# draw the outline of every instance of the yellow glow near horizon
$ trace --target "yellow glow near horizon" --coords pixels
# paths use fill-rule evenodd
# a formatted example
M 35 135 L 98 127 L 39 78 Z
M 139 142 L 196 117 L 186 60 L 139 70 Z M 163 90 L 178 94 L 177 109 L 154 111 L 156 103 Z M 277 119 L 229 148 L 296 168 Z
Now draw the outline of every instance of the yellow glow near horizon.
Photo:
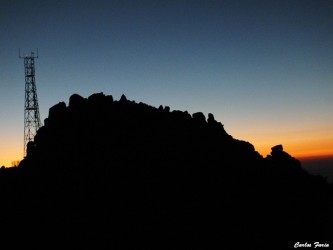
M 21 135 L 19 134 L 11 136 L 9 133 L 10 131 L 6 134 L 6 137 L 1 138 L 2 140 L 0 144 L 0 166 L 10 167 L 12 166 L 12 162 L 17 161 L 19 161 L 23 159 L 23 134 L 22 136 L 22 140 L 19 139 L 21 139 Z
M 0 161 L 0 168 L 1 166 L 10 167 L 14 165 L 12 163 L 16 161 L 21 161 L 23 158 L 23 149 L 19 150 L 16 150 L 13 149 L 8 152 L 1 152 Z M 18 151 L 19 151 L 21 152 L 19 153 Z

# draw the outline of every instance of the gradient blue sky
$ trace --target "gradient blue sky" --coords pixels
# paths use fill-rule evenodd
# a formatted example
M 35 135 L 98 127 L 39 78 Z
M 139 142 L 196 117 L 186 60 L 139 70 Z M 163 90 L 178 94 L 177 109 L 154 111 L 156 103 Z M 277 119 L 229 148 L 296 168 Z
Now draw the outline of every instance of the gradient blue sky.
M 48 108 L 61 101 L 67 101 L 74 92 L 86 97 L 98 91 L 113 95 L 116 100 L 124 93 L 128 99 L 147 103 L 153 106 L 168 105 L 171 109 L 187 110 L 191 113 L 201 111 L 206 115 L 213 112 L 216 119 L 224 124 L 226 131 L 235 138 L 249 141 L 264 156 L 270 152 L 270 147 L 282 143 L 286 151 L 296 157 L 325 154 L 333 154 L 333 1 L 326 0 L 266 1 L 185 1 L 102 1 L 96 0 L 88 1 L 25 1 L 3 0 L 0 9 L 0 165 L 8 165 L 13 160 L 21 159 L 23 155 L 24 75 L 23 60 L 18 59 L 18 48 L 24 54 L 39 49 L 39 57 L 36 61 L 36 82 L 42 121 L 48 116 Z

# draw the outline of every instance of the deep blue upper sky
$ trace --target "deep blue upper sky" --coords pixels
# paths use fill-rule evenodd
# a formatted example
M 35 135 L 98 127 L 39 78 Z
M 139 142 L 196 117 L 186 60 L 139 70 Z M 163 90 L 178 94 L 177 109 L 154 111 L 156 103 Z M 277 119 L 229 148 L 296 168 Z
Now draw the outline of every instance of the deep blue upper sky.
M 191 113 L 201 111 L 205 114 L 213 113 L 216 119 L 224 124 L 227 132 L 237 138 L 250 141 L 261 153 L 264 146 L 268 153 L 273 143 L 281 143 L 294 154 L 315 153 L 321 146 L 326 152 L 333 151 L 333 2 L 328 0 L 264 1 L 171 1 L 60 1 L 8 1 L 1 2 L 0 13 L 0 102 L 1 127 L 0 134 L 0 164 L 7 161 L 5 150 L 11 150 L 13 156 L 19 152 L 20 158 L 23 148 L 24 79 L 23 60 L 18 59 L 18 48 L 24 54 L 39 49 L 39 57 L 36 61 L 36 81 L 42 120 L 47 117 L 49 107 L 61 101 L 67 102 L 71 94 L 76 93 L 86 97 L 95 92 L 102 92 L 113 95 L 116 100 L 124 93 L 128 99 L 144 102 L 154 106 L 169 105 L 172 109 L 187 110 Z

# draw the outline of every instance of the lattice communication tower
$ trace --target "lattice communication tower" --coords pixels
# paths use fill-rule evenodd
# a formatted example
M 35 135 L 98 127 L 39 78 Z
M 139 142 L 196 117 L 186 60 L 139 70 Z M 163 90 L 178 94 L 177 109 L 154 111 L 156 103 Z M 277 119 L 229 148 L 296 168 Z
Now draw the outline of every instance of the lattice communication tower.
M 28 142 L 34 140 L 34 136 L 36 135 L 37 131 L 41 126 L 38 101 L 37 96 L 37 92 L 35 78 L 35 58 L 38 58 L 38 48 L 36 57 L 32 51 L 30 55 L 26 54 L 22 57 L 19 49 L 19 58 L 24 59 L 25 77 L 25 95 L 24 118 L 24 157 L 27 153 L 27 146 Z

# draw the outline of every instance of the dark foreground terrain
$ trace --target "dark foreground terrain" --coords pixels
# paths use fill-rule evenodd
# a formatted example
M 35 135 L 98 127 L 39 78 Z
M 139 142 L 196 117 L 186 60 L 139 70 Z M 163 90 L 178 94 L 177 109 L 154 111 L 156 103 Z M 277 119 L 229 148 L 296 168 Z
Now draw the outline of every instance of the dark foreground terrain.
M 296 242 L 305 243 L 321 242 L 331 244 L 332 222 L 332 187 L 321 177 L 308 174 L 297 160 L 284 151 L 281 145 L 273 147 L 270 155 L 264 158 L 247 142 L 234 139 L 210 113 L 207 119 L 201 112 L 192 114 L 180 111 L 171 111 L 167 106 L 158 108 L 128 100 L 123 95 L 119 101 L 100 93 L 84 98 L 76 94 L 70 97 L 68 106 L 62 102 L 50 108 L 45 124 L 38 132 L 34 141 L 29 143 L 27 156 L 17 168 L 4 169 L 0 170 L 0 186 L 1 204 L 0 208 L 1 244 L 11 246 L 2 249 L 221 249 L 293 249 Z

